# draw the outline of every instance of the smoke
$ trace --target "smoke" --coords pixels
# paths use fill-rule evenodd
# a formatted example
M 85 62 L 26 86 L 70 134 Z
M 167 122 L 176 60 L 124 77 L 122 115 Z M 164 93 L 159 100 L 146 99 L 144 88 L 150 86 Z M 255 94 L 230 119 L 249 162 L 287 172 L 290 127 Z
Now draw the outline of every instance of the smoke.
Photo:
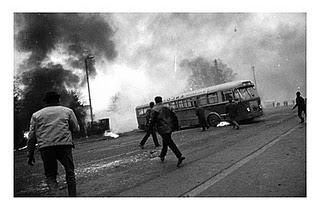
M 258 87 L 265 99 L 274 99 L 281 100 L 293 96 L 298 86 L 305 92 L 305 79 L 306 31 L 305 13 L 276 13 L 272 14 L 260 13 L 223 13 L 211 14 L 207 13 L 187 14 L 137 14 L 123 15 L 116 15 L 121 25 L 123 25 L 129 35 L 124 38 L 124 43 L 135 41 L 135 47 L 125 51 L 127 57 L 132 58 L 132 64 L 148 61 L 155 78 L 159 76 L 158 72 L 170 74 L 173 68 L 169 68 L 175 54 L 180 62 L 184 58 L 194 58 L 198 56 L 213 58 L 219 58 L 236 72 L 239 79 L 244 78 L 253 79 L 251 67 L 255 66 Z M 130 28 L 128 33 L 127 26 L 135 24 L 136 28 Z M 124 45 L 118 44 L 120 50 L 124 49 Z
M 28 59 L 23 64 L 28 67 L 38 63 L 45 65 L 51 62 L 58 63 L 80 74 L 84 67 L 82 53 L 86 49 L 96 57 L 95 70 L 90 71 L 95 77 L 90 77 L 92 104 L 96 119 L 109 117 L 112 130 L 116 132 L 122 132 L 137 128 L 137 124 L 134 109 L 137 105 L 146 104 L 153 100 L 154 96 L 160 95 L 165 98 L 179 93 L 184 89 L 190 75 L 180 69 L 179 65 L 185 58 L 190 60 L 200 56 L 209 60 L 220 59 L 237 74 L 237 79 L 253 79 L 252 66 L 255 67 L 258 91 L 264 100 L 287 100 L 295 97 L 295 92 L 299 86 L 302 94 L 306 96 L 306 64 L 306 13 L 210 13 L 113 13 L 111 14 L 41 14 L 41 20 L 37 20 L 38 14 L 16 14 L 16 44 L 17 56 L 16 61 L 22 61 L 20 55 Z M 86 87 L 82 87 L 81 91 L 84 95 L 84 100 L 88 98 Z
M 28 52 L 32 55 L 29 55 L 27 61 L 19 68 L 23 71 L 34 68 L 41 65 L 47 59 L 51 60 L 49 55 L 58 49 L 67 53 L 68 58 L 66 62 L 71 68 L 84 69 L 84 58 L 89 54 L 93 54 L 98 59 L 105 58 L 112 61 L 117 55 L 114 42 L 111 39 L 114 33 L 112 29 L 106 21 L 98 14 L 67 14 L 63 13 L 59 14 L 51 13 L 46 14 L 28 13 L 17 13 L 15 16 L 15 30 L 16 28 L 15 38 L 16 50 L 19 52 Z M 96 73 L 94 68 L 89 68 L 89 75 L 95 75 Z
M 25 98 L 30 98 L 30 95 L 35 96 L 43 96 L 43 92 L 51 90 L 58 90 L 62 91 L 69 90 L 77 91 L 79 88 L 81 92 L 86 84 L 85 71 L 85 60 L 88 55 L 94 55 L 95 60 L 111 61 L 115 59 L 117 55 L 114 42 L 111 40 L 114 33 L 112 28 L 100 14 L 42 13 L 16 13 L 14 17 L 15 58 L 15 74 L 22 79 L 21 87 L 24 91 Z M 94 78 L 97 73 L 94 60 L 88 59 L 86 64 L 90 78 Z M 39 108 L 39 104 L 42 99 L 37 99 L 34 105 L 25 105 L 26 109 L 31 109 L 28 113 L 33 112 L 34 108 Z M 78 97 L 83 97 L 81 93 Z
M 141 71 L 148 80 L 149 85 L 125 97 L 131 98 L 135 95 L 135 101 L 131 100 L 132 108 L 125 112 L 127 117 L 133 113 L 133 105 L 145 104 L 152 100 L 157 94 L 167 97 L 174 95 L 182 91 L 187 80 L 190 75 L 184 75 L 179 65 L 183 59 L 192 59 L 200 56 L 211 60 L 220 59 L 237 74 L 237 79 L 253 79 L 252 65 L 254 66 L 257 82 L 257 88 L 263 100 L 276 100 L 280 101 L 294 98 L 298 86 L 304 95 L 306 95 L 306 65 L 306 49 L 306 14 L 302 13 L 200 13 L 191 14 L 183 13 L 170 14 L 166 13 L 156 14 L 112 14 L 111 18 L 117 29 L 115 40 L 119 54 L 118 61 L 137 72 L 139 68 L 143 67 Z M 174 73 L 174 57 L 178 64 L 178 70 Z M 132 83 L 128 83 L 122 86 L 130 87 Z M 139 99 L 142 95 L 146 99 Z M 133 80 L 139 80 L 133 76 Z
M 92 90 L 91 94 L 92 104 L 95 116 L 94 119 L 110 118 L 110 122 L 111 130 L 117 133 L 131 130 L 137 128 L 137 122 L 136 118 L 135 107 L 139 105 L 146 104 L 154 100 L 155 95 L 160 95 L 168 97 L 172 94 L 178 94 L 186 85 L 183 81 L 175 84 L 175 89 L 172 89 L 175 83 L 171 77 L 167 76 L 161 77 L 165 80 L 159 80 L 157 81 L 152 79 L 152 75 L 149 74 L 150 71 L 147 67 L 143 66 L 133 68 L 129 66 L 126 63 L 112 64 L 106 66 L 97 63 L 96 67 L 100 71 L 90 85 Z

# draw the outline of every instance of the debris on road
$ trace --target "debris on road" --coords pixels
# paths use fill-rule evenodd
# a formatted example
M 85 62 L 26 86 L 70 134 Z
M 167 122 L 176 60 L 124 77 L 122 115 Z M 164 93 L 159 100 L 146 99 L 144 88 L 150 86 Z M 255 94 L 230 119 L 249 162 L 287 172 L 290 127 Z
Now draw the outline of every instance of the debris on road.
M 111 132 L 105 131 L 104 136 L 106 136 L 114 138 L 118 138 L 119 136 L 119 135 L 110 131 Z
M 217 126 L 218 127 L 222 127 L 230 125 L 230 123 L 225 121 L 221 121 Z

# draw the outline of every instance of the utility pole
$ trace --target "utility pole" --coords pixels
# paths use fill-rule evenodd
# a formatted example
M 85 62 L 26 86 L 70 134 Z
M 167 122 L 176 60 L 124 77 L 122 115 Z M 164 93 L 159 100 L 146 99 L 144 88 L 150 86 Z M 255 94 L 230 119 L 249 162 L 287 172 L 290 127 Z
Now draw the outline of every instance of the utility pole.
M 88 66 L 88 60 L 91 60 L 95 58 L 91 55 L 88 55 L 85 59 L 85 64 L 86 76 L 88 89 L 89 101 L 90 112 L 91 120 L 91 125 L 89 126 L 92 126 L 93 120 L 92 104 L 91 101 L 90 86 L 89 81 Z
M 177 68 L 176 55 L 174 57 L 174 72 L 176 73 L 177 72 Z
M 256 67 L 252 66 L 252 70 L 253 74 L 255 87 L 258 92 L 256 79 L 255 72 L 255 68 Z

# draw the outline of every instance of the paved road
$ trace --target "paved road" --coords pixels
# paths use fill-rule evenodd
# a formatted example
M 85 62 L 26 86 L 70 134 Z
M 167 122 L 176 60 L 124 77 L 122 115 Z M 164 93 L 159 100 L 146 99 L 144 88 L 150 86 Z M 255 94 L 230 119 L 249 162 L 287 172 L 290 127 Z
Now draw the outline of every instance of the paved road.
M 176 167 L 176 158 L 170 150 L 163 165 L 159 160 L 157 156 L 161 149 L 154 149 L 152 140 L 149 139 L 144 150 L 139 149 L 138 144 L 145 133 L 139 132 L 129 133 L 117 139 L 105 139 L 81 143 L 77 143 L 74 155 L 78 192 L 79 196 L 204 196 L 306 196 L 306 157 L 305 140 L 306 124 L 300 124 L 296 114 L 289 109 L 279 108 L 274 110 L 266 111 L 264 117 L 252 123 L 242 124 L 240 130 L 234 130 L 230 127 L 212 128 L 205 132 L 201 132 L 200 128 L 196 128 L 175 132 L 173 138 L 186 158 L 181 168 Z M 44 181 L 41 159 L 37 154 L 36 166 L 32 168 L 26 166 L 24 152 L 16 152 L 15 157 L 15 196 L 43 196 L 48 193 Z M 60 196 L 66 196 L 66 191 L 64 181 L 64 173 L 60 167 L 60 175 L 58 179 L 61 189 Z

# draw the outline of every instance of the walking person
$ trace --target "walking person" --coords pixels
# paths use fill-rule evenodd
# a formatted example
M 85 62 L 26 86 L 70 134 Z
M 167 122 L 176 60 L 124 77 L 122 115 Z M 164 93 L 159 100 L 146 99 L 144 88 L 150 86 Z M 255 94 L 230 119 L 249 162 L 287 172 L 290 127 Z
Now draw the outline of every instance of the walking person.
M 155 145 L 155 147 L 159 147 L 160 145 L 158 141 L 154 126 L 150 126 L 151 116 L 152 109 L 154 106 L 154 102 L 150 102 L 149 104 L 150 108 L 147 109 L 146 114 L 146 130 L 147 132 L 141 141 L 139 145 L 141 149 L 144 149 L 144 145 L 149 137 L 151 134 Z
M 303 111 L 305 116 L 306 114 L 306 106 L 305 101 L 303 97 L 301 97 L 301 93 L 299 91 L 297 92 L 296 93 L 296 102 L 295 106 L 291 109 L 294 110 L 297 106 L 298 108 L 298 116 L 300 119 L 301 120 L 300 123 L 303 123 L 304 122 L 304 118 L 302 117 L 302 113 Z
M 156 105 L 153 107 L 153 111 L 151 115 L 151 126 L 155 125 L 157 129 L 158 132 L 162 138 L 162 149 L 159 157 L 162 162 L 164 162 L 165 157 L 167 153 L 168 147 L 172 150 L 176 157 L 178 158 L 177 167 L 180 167 L 181 163 L 186 158 L 182 156 L 182 154 L 172 139 L 171 135 L 174 130 L 178 130 L 179 127 L 177 118 L 175 114 L 171 109 L 167 107 L 162 104 L 162 97 L 158 96 L 156 98 L 155 96 L 155 101 Z
M 198 118 L 199 123 L 202 128 L 202 131 L 205 131 L 207 127 L 208 130 L 209 128 L 209 127 L 207 123 L 205 115 L 205 111 L 203 107 L 199 107 L 196 101 L 194 101 L 195 111 L 195 113 Z
M 232 96 L 228 95 L 230 96 L 228 98 L 229 102 L 226 106 L 226 114 L 228 115 L 230 119 L 230 123 L 232 124 L 233 128 L 240 129 L 240 127 L 236 120 L 235 120 L 238 114 L 238 107 L 237 103 L 234 102 Z
M 59 105 L 60 95 L 55 92 L 47 92 L 44 99 L 46 107 L 34 113 L 31 118 L 28 142 L 28 164 L 31 165 L 35 162 L 34 153 L 36 143 L 38 143 L 39 149 L 43 163 L 45 175 L 47 179 L 47 183 L 50 192 L 54 194 L 58 189 L 58 184 L 56 179 L 58 171 L 57 161 L 59 161 L 64 167 L 66 174 L 66 180 L 68 188 L 68 195 L 74 197 L 76 196 L 76 182 L 74 170 L 74 165 L 72 153 L 72 149 L 74 146 L 72 140 L 72 135 L 71 131 L 78 132 L 80 129 L 74 112 L 69 108 Z

